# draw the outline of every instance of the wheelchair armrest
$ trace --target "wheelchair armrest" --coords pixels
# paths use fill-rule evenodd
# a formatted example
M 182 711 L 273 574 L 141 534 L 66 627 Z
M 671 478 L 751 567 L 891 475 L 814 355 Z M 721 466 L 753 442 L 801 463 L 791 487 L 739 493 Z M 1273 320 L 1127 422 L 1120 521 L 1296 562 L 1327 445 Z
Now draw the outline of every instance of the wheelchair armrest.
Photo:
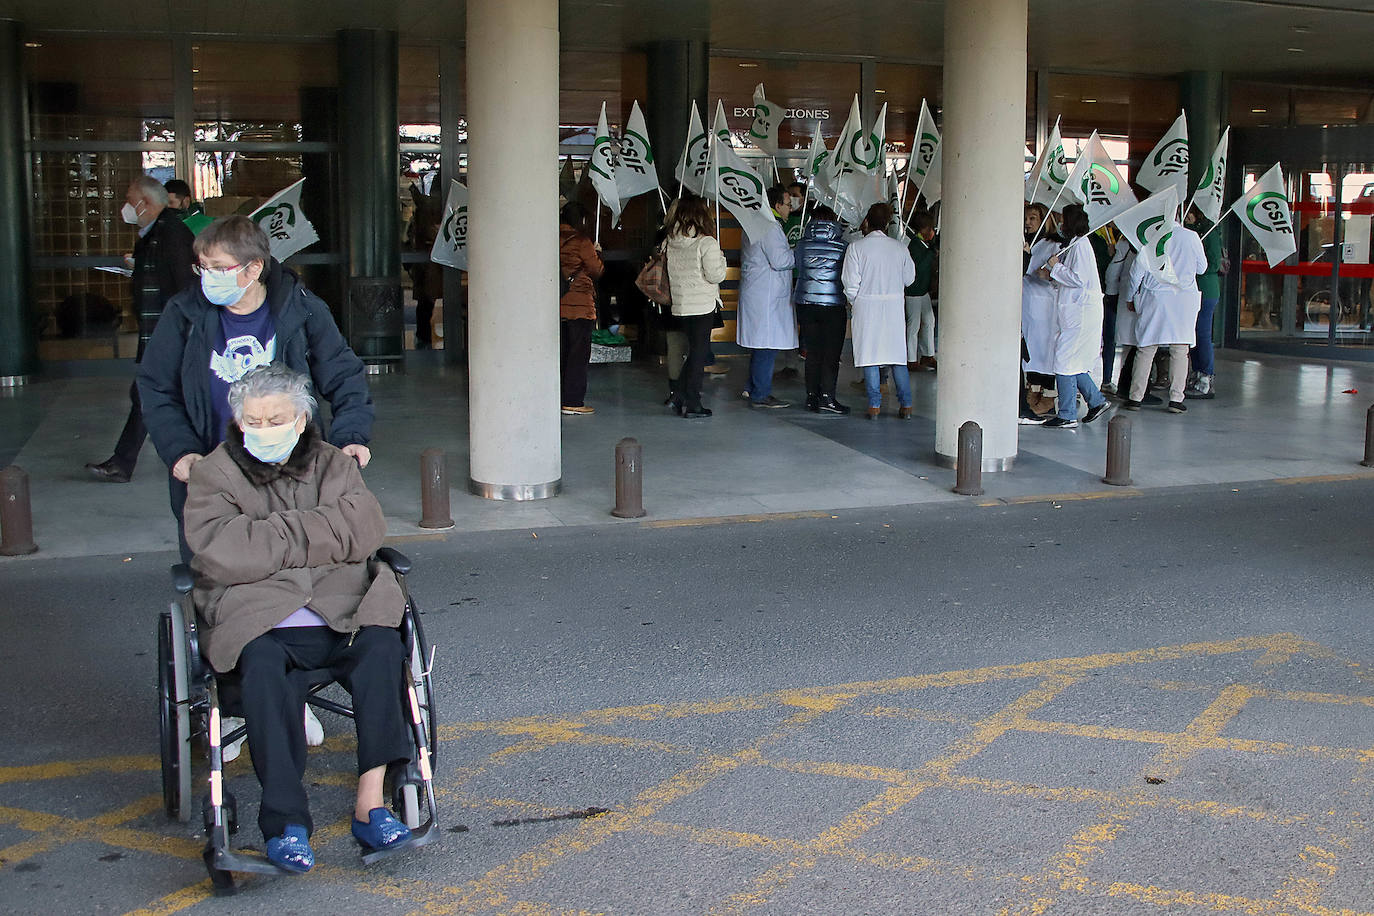
M 378 560 L 387 564 L 396 574 L 404 576 L 411 572 L 412 564 L 410 559 L 393 548 L 383 547 L 376 550 L 376 556 Z
M 186 564 L 179 564 L 172 565 L 170 572 L 173 587 L 178 594 L 186 595 L 193 590 L 194 582 L 194 577 L 190 567 Z

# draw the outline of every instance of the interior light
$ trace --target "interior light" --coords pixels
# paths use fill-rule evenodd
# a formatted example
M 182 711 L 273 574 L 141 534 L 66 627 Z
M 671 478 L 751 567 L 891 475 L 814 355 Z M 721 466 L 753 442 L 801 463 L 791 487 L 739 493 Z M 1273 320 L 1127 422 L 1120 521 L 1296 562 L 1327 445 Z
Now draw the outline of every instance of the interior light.
M 875 89 L 874 92 L 878 94 L 885 94 L 887 90 L 881 89 Z
M 1094 98 L 1083 98 L 1079 100 L 1083 103 L 1093 104 L 1098 102 L 1098 100 Z
M 1253 113 L 1267 113 L 1267 108 L 1252 108 L 1251 111 Z
M 741 62 L 737 65 L 742 68 L 756 68 L 760 65 L 754 62 Z
M 1304 53 L 1305 49 L 1297 47 L 1290 47 L 1285 50 L 1291 53 Z
M 42 43 L 37 41 L 26 41 L 24 44 L 25 47 L 31 49 L 37 49 L 42 47 Z

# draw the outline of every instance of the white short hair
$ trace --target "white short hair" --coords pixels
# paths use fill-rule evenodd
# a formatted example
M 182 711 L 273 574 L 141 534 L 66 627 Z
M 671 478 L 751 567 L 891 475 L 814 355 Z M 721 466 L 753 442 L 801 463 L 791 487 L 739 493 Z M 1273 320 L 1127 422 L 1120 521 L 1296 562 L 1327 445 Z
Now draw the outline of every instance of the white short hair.
M 298 416 L 303 413 L 312 417 L 316 406 L 316 401 L 311 392 L 311 380 L 306 374 L 298 373 L 280 362 L 252 370 L 230 385 L 228 396 L 229 405 L 235 422 L 242 422 L 245 399 L 284 395 L 290 400 Z

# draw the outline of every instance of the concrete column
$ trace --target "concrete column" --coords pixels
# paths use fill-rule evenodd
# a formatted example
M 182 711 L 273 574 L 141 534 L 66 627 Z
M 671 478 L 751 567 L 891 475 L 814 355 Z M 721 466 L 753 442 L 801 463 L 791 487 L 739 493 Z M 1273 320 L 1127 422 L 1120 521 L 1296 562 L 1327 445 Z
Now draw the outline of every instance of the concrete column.
M 971 419 L 983 428 L 983 471 L 1008 470 L 1016 456 L 1020 323 L 1024 137 L 1026 120 L 1027 0 L 963 0 L 945 7 L 943 179 L 936 460 L 952 467 L 957 456 L 958 426 Z
M 397 187 L 399 168 L 398 106 L 398 36 L 394 30 L 348 29 L 338 32 L 340 83 L 340 156 L 348 270 L 348 303 L 344 313 L 344 332 L 355 352 L 369 365 L 369 371 L 387 371 L 404 365 L 404 324 L 400 271 L 399 202 Z
M 469 365 L 470 491 L 492 499 L 537 499 L 556 495 L 561 485 L 558 283 L 558 191 L 559 55 L 558 0 L 467 0 L 467 23 L 469 151 Z
M 460 165 L 459 122 L 463 115 L 466 103 L 463 87 L 463 47 L 456 41 L 446 41 L 440 45 L 440 87 L 441 153 L 440 195 L 446 200 L 451 180 L 463 180 Z M 443 268 L 443 295 L 444 363 L 449 366 L 460 366 L 466 362 L 467 350 L 463 272 L 452 268 Z
M 1187 116 L 1190 153 L 1190 188 L 1196 188 L 1204 176 L 1212 154 L 1220 137 L 1225 116 L 1225 104 L 1222 75 L 1216 71 L 1188 71 L 1180 77 L 1180 103 Z
M 23 42 L 20 23 L 0 18 L 0 387 L 11 387 L 25 383 L 38 369 L 37 335 L 31 307 L 32 295 L 29 267 L 29 201 L 28 186 L 31 167 L 24 140 L 28 135 L 22 60 Z
M 707 102 L 708 86 L 709 44 L 693 40 L 662 40 L 649 43 L 645 48 L 647 69 L 647 97 L 644 111 L 661 186 L 670 193 L 675 193 L 677 182 L 675 171 L 686 142 L 691 106 L 694 101 L 702 118 L 707 120 L 714 115 Z

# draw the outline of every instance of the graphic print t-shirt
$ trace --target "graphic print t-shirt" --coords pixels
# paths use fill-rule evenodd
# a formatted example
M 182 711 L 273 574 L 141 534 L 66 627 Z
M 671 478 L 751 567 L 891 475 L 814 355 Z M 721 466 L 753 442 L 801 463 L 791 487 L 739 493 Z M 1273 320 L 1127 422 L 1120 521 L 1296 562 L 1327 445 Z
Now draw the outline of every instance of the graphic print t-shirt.
M 228 402 L 229 386 L 253 369 L 268 365 L 273 361 L 276 348 L 275 331 L 271 313 L 265 304 L 248 315 L 237 315 L 225 309 L 220 310 L 219 333 L 212 349 L 209 368 L 213 408 L 215 416 L 216 444 L 224 440 L 227 426 L 232 416 Z

